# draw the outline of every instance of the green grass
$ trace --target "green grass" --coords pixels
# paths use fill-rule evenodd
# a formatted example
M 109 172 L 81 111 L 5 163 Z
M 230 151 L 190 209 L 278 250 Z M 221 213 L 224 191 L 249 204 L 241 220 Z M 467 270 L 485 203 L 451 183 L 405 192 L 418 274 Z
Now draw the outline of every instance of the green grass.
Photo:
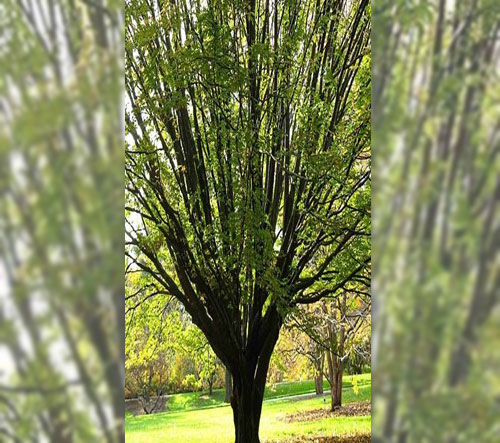
M 207 409 L 194 409 L 182 411 L 172 411 L 144 416 L 126 416 L 126 443 L 153 443 L 165 441 L 183 443 L 209 443 L 213 442 L 228 443 L 234 441 L 234 431 L 232 419 L 232 411 L 229 406 L 225 405 L 220 407 Z M 262 440 L 277 439 L 301 435 L 325 435 L 361 433 L 369 433 L 371 428 L 371 416 L 343 417 L 339 416 L 312 421 L 287 423 L 280 420 L 285 414 L 319 408 L 328 406 L 329 400 L 329 395 L 307 398 L 293 398 L 287 397 L 277 398 L 279 392 L 294 395 L 303 393 L 303 389 L 308 386 L 306 382 L 284 384 L 282 390 L 269 391 L 269 395 L 264 403 L 260 427 L 260 435 Z M 365 401 L 370 399 L 371 391 L 370 373 L 358 376 L 359 394 L 355 395 L 352 388 L 351 378 L 347 377 L 343 395 L 343 403 L 349 403 L 355 401 Z
M 207 392 L 182 393 L 169 396 L 167 405 L 170 412 L 225 406 L 228 404 L 224 403 L 224 389 L 213 390 L 212 396 L 208 396 Z M 264 398 L 268 399 L 294 395 L 299 395 L 314 392 L 314 380 L 308 380 L 306 381 L 279 383 L 273 387 L 271 386 L 266 387 Z M 356 376 L 358 381 L 358 386 L 362 386 L 370 382 L 370 374 L 362 374 Z M 352 376 L 344 376 L 343 383 L 344 388 L 352 387 Z M 326 380 L 323 382 L 325 392 L 329 391 L 329 386 Z

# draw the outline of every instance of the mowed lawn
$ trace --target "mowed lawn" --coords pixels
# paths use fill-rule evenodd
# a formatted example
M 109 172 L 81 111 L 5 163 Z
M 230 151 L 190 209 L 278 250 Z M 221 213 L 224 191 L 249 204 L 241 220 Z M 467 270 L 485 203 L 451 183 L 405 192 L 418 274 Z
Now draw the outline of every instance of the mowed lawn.
M 166 442 L 191 443 L 234 442 L 234 431 L 231 406 L 214 404 L 212 407 L 187 410 L 176 410 L 144 416 L 127 416 L 125 426 L 127 443 L 155 443 Z M 369 434 L 371 429 L 371 416 L 336 416 L 317 420 L 287 423 L 281 419 L 287 414 L 327 407 L 330 399 L 328 395 L 302 398 L 293 396 L 302 390 L 294 386 L 304 382 L 283 384 L 280 397 L 275 396 L 278 389 L 268 391 L 267 398 L 264 402 L 260 428 L 261 440 L 281 439 L 292 436 L 311 435 L 343 435 L 360 433 Z M 353 390 L 351 377 L 345 377 L 343 393 L 343 403 L 369 401 L 371 394 L 371 381 L 370 374 L 357 375 L 358 395 Z M 192 394 L 180 394 L 191 398 Z M 282 396 L 290 393 L 288 397 Z

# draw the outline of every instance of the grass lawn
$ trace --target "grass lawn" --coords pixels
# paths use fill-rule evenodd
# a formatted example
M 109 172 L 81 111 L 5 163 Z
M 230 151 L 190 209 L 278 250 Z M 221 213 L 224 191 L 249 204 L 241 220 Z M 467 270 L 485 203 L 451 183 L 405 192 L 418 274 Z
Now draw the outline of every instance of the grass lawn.
M 213 395 L 209 397 L 207 392 L 202 393 L 200 392 L 176 394 L 168 397 L 168 406 L 169 412 L 181 411 L 221 406 L 228 406 L 224 401 L 224 389 L 213 390 Z M 310 393 L 314 392 L 314 380 L 307 380 L 305 381 L 280 383 L 274 386 L 267 386 L 264 398 L 267 399 Z M 362 374 L 356 376 L 359 387 L 370 383 L 370 374 Z M 344 388 L 352 387 L 352 376 L 344 376 L 343 383 Z M 323 385 L 325 393 L 329 391 L 329 385 L 325 378 Z
M 144 416 L 126 416 L 126 443 L 153 443 L 166 442 L 191 443 L 234 442 L 234 432 L 231 408 L 227 405 L 207 409 L 205 404 L 204 409 L 176 410 Z M 302 394 L 308 386 L 306 382 L 298 382 L 279 385 L 275 391 L 270 390 L 264 403 L 260 428 L 260 440 L 279 439 L 293 436 L 306 435 L 335 435 L 359 433 L 371 433 L 371 416 L 353 416 L 347 417 L 337 416 L 313 421 L 286 423 L 280 419 L 286 414 L 329 406 L 329 395 L 310 398 L 277 398 L 281 396 Z M 357 376 L 359 391 L 358 396 L 353 393 L 351 377 L 346 377 L 343 398 L 344 403 L 369 400 L 371 395 L 370 373 Z M 180 394 L 189 398 L 189 394 Z M 183 402 L 186 407 L 190 402 Z M 216 399 L 213 405 L 218 405 Z

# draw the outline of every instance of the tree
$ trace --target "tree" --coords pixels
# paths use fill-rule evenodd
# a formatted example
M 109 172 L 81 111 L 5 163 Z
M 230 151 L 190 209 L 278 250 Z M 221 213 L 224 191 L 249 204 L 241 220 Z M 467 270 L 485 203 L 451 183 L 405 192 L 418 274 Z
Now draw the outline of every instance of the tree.
M 363 374 L 371 371 L 371 314 L 368 319 L 369 323 L 364 329 L 363 334 L 356 334 L 353 339 L 352 345 L 356 350 L 356 352 L 350 354 L 344 366 L 346 373 L 351 374 Z
M 368 1 L 336 2 L 325 1 L 285 2 L 262 0 L 194 2 L 184 1 L 129 0 L 126 4 L 126 91 L 126 182 L 127 256 L 135 266 L 150 275 L 150 284 L 178 298 L 233 377 L 232 405 L 236 443 L 258 443 L 259 422 L 269 361 L 286 315 L 295 305 L 314 302 L 335 293 L 362 272 L 369 262 L 370 188 L 370 70 L 369 49 L 370 27 Z
M 332 411 L 342 406 L 342 382 L 345 365 L 348 359 L 364 352 L 362 348 L 358 348 L 358 343 L 363 342 L 362 337 L 369 334 L 371 327 L 370 321 L 371 303 L 369 294 L 366 289 L 361 291 L 356 284 L 357 289 L 352 288 L 344 290 L 333 300 L 324 300 L 315 305 L 310 309 L 301 309 L 291 317 L 291 324 L 296 328 L 306 333 L 315 346 L 310 347 L 314 352 L 310 354 L 310 358 L 316 357 L 321 359 L 316 363 L 319 371 L 320 367 L 330 384 L 331 404 Z M 327 371 L 324 371 L 323 360 L 326 356 Z M 364 283 L 368 283 L 368 279 Z
M 315 391 L 316 395 L 321 395 L 324 391 L 323 385 L 324 357 L 324 353 L 319 345 L 315 345 L 317 346 L 313 346 L 312 363 L 315 370 L 314 378 L 315 382 Z
M 324 303 L 323 311 L 329 319 L 326 330 L 327 338 L 327 348 L 326 352 L 328 367 L 328 380 L 330 385 L 331 395 L 331 407 L 332 411 L 342 406 L 342 382 L 345 362 L 350 355 L 356 354 L 356 350 L 353 346 L 354 339 L 358 333 L 363 332 L 363 329 L 371 329 L 368 320 L 370 309 L 370 305 L 363 302 L 359 304 L 355 302 L 355 308 L 350 311 L 349 306 L 353 301 L 348 301 L 348 293 L 343 293 L 336 301 L 335 311 L 332 317 L 332 311 L 328 312 L 328 308 Z
M 139 396 L 138 397 L 144 413 L 149 414 L 158 409 L 161 397 L 164 392 L 166 384 L 170 371 L 170 359 L 168 355 L 168 350 L 164 349 L 160 340 L 152 339 L 157 342 L 153 346 L 150 342 L 152 338 L 151 331 L 145 327 L 142 333 L 134 334 L 136 348 L 126 353 L 126 393 Z M 152 402 L 152 396 L 156 399 Z
M 177 342 L 177 347 L 180 348 L 193 359 L 197 367 L 197 371 L 201 381 L 200 386 L 202 386 L 204 381 L 207 384 L 210 397 L 213 393 L 213 388 L 216 376 L 220 365 L 220 361 L 214 352 L 200 329 L 191 323 L 185 327 L 185 329 L 178 339 Z
M 296 342 L 295 352 L 299 353 L 307 357 L 314 369 L 315 392 L 317 396 L 324 393 L 323 384 L 324 367 L 325 357 L 325 352 L 324 347 L 319 344 L 314 340 L 310 339 L 308 335 L 302 332 L 302 340 Z
M 286 322 L 280 333 L 280 336 L 273 355 L 274 359 L 279 363 L 279 367 L 286 371 L 287 379 L 302 379 L 311 375 L 311 368 L 315 383 L 315 393 L 318 395 L 323 394 L 323 370 L 325 357 L 325 353 L 323 347 L 310 338 L 306 333 L 297 328 L 290 327 Z M 271 369 L 273 362 L 273 358 L 271 361 Z
M 159 396 L 169 389 L 175 393 L 187 388 L 202 389 L 205 382 L 211 396 L 220 371 L 220 362 L 202 333 L 192 322 L 190 317 L 178 302 L 163 291 L 157 292 L 152 285 L 147 284 L 147 275 L 140 271 L 128 273 L 126 280 L 126 335 L 125 340 L 126 396 L 138 396 L 142 404 L 145 413 L 152 413 L 160 403 Z M 153 404 L 151 396 L 157 396 Z
M 126 373 L 125 382 L 125 396 L 138 397 L 144 413 L 149 414 L 156 411 L 160 405 L 161 397 L 168 385 L 172 370 L 176 344 L 182 332 L 182 325 L 176 303 L 167 296 L 152 298 L 149 285 L 142 285 L 144 276 L 137 272 L 133 277 L 129 276 L 126 281 L 126 305 L 125 364 Z M 146 304 L 144 298 L 150 296 Z M 137 303 L 139 298 L 142 303 Z

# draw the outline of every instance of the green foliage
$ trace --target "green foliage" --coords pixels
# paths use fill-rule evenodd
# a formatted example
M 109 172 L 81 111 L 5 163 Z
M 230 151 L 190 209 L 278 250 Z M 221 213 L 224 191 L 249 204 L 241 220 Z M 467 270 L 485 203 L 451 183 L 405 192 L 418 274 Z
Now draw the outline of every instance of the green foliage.
M 334 291 L 369 261 L 370 152 L 369 143 L 370 111 L 370 58 L 368 52 L 369 21 L 365 11 L 366 2 L 356 2 L 332 18 L 309 5 L 264 6 L 267 25 L 257 31 L 262 36 L 247 46 L 248 31 L 237 28 L 247 13 L 243 5 L 221 0 L 185 9 L 181 3 L 171 2 L 157 10 L 152 0 L 133 0 L 126 3 L 127 103 L 126 126 L 128 146 L 126 170 L 130 251 L 129 260 L 142 263 L 141 269 L 159 273 L 154 279 L 187 306 L 207 335 L 215 335 L 209 332 L 212 298 L 221 299 L 228 310 L 248 310 L 256 303 L 263 316 L 270 307 L 284 316 L 296 302 L 315 295 L 313 281 L 326 280 L 325 291 Z M 356 56 L 340 45 L 331 53 L 322 47 L 332 25 L 335 19 L 341 35 L 348 35 L 352 27 L 359 37 Z M 203 309 L 188 298 L 190 290 L 207 306 Z M 282 24 L 276 23 L 279 42 L 272 34 L 272 21 L 282 16 Z M 317 28 L 306 25 L 315 16 Z M 335 268 L 336 273 L 324 274 Z
M 182 382 L 183 387 L 190 391 L 196 391 L 201 389 L 202 385 L 200 381 L 196 379 L 195 375 L 193 374 L 188 374 L 184 379 Z
M 185 391 L 200 390 L 204 387 L 221 386 L 223 374 L 220 363 L 201 331 L 192 323 L 188 314 L 184 312 L 178 303 L 162 291 L 158 291 L 152 286 L 144 273 L 136 272 L 127 276 L 126 297 L 126 310 L 125 367 L 126 371 L 125 396 L 130 397 L 142 396 L 147 397 L 154 395 Z

